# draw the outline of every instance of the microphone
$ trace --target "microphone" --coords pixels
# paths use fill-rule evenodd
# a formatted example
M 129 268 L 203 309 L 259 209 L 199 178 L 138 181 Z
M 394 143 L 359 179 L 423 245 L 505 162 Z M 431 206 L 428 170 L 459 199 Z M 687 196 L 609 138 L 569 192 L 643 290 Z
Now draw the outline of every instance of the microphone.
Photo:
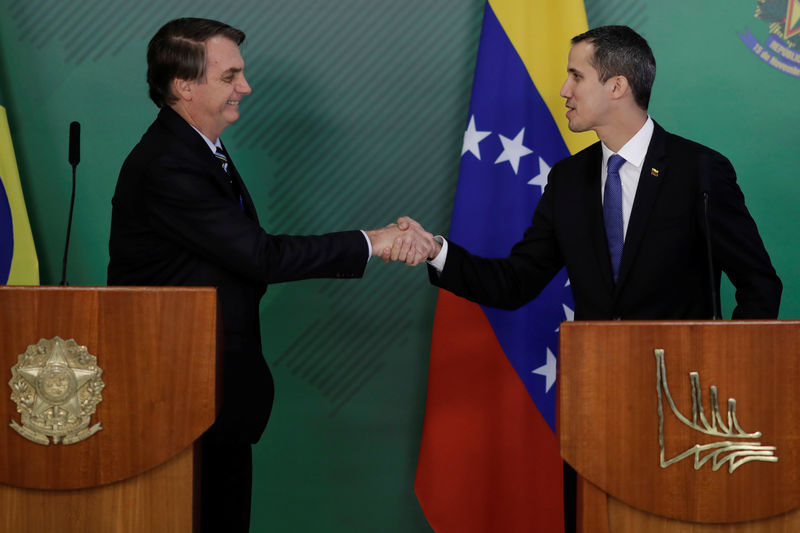
M 80 122 L 74 121 L 70 123 L 69 136 L 69 158 L 68 158 L 70 165 L 74 167 L 78 165 L 80 161 Z
M 710 179 L 711 171 L 710 156 L 706 155 L 703 159 L 701 166 L 701 191 L 703 199 L 703 211 L 705 235 L 709 277 L 711 302 L 712 308 L 712 319 L 717 320 L 721 319 L 714 272 L 710 222 L 709 219 L 709 200 L 710 196 L 709 191 L 710 187 L 708 181 Z
M 62 277 L 60 285 L 64 286 L 67 285 L 66 278 L 67 260 L 74 206 L 76 189 L 76 168 L 80 161 L 80 124 L 76 120 L 70 123 L 69 134 L 69 148 L 68 161 L 72 168 L 72 189 L 67 229 L 65 246 L 62 267 Z

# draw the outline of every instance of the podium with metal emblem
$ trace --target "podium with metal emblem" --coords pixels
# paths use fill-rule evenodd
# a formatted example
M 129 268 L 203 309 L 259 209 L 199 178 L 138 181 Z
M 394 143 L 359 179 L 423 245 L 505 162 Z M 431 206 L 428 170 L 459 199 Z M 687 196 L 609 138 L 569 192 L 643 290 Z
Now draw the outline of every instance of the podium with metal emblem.
M 565 322 L 562 327 L 559 366 L 559 429 L 562 457 L 578 472 L 577 503 L 577 531 L 594 533 L 743 532 L 800 532 L 800 402 L 797 395 L 800 384 L 800 321 L 626 322 Z
M 219 408 L 217 291 L 210 288 L 126 288 L 0 287 L 0 365 L 4 370 L 6 391 L 0 414 L 4 428 L 0 433 L 0 531 L 29 532 L 161 532 L 190 531 L 197 527 L 198 497 L 195 443 L 215 419 Z

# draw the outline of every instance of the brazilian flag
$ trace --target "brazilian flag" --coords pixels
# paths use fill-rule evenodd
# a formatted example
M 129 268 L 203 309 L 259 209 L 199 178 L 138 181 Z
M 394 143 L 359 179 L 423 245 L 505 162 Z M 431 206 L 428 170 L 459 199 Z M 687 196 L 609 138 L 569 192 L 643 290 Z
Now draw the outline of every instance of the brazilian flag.
M 3 104 L 2 94 L 0 94 L 0 285 L 39 285 L 38 261 L 25 205 L 5 108 Z

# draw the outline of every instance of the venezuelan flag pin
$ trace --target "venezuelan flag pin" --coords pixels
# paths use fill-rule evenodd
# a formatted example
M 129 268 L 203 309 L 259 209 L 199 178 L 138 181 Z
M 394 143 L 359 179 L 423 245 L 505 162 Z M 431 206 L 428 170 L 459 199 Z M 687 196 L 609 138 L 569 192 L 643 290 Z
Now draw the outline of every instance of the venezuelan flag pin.
M 655 168 L 651 168 L 651 175 L 655 177 L 658 177 L 659 175 L 659 170 Z

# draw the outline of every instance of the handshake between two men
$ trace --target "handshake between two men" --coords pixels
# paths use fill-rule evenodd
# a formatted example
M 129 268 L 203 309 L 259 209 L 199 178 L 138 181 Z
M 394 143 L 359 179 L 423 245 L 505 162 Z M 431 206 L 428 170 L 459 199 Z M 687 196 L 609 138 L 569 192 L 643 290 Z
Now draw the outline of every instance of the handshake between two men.
M 403 262 L 410 266 L 415 266 L 437 256 L 441 249 L 441 244 L 417 222 L 409 217 L 400 217 L 396 224 L 390 224 L 383 228 L 365 231 L 370 240 L 373 250 L 372 255 L 381 257 L 385 262 L 398 261 Z

